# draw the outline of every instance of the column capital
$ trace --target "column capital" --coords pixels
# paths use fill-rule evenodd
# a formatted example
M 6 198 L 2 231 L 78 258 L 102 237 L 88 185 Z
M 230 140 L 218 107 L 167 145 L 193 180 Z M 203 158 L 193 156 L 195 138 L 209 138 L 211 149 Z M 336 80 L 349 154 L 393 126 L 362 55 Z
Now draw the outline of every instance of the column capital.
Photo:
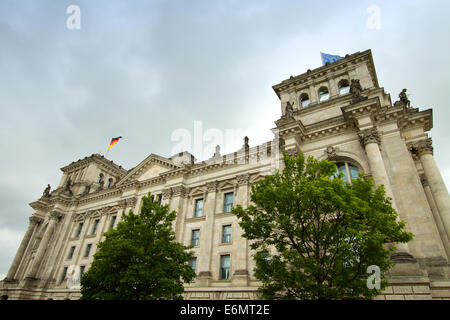
M 135 206 L 137 202 L 137 198 L 135 197 L 131 197 L 133 198 L 129 198 L 125 199 L 126 203 L 126 206 L 129 207 L 134 208 L 134 206 Z
M 410 152 L 414 155 L 420 157 L 420 156 L 425 154 L 429 154 L 433 155 L 433 150 L 432 141 L 431 137 L 426 139 L 420 140 L 412 143 L 409 147 Z
M 64 216 L 64 214 L 58 211 L 51 211 L 49 217 L 54 220 L 58 220 Z
M 245 185 L 243 186 L 248 185 L 250 178 L 250 174 L 247 173 L 247 174 L 240 175 L 236 176 L 237 182 L 239 186 L 243 185 Z
M 377 143 L 379 146 L 381 142 L 380 135 L 376 127 L 371 128 L 359 131 L 358 134 L 360 141 L 360 142 L 364 149 L 368 144 L 373 143 Z
M 172 196 L 177 197 L 175 196 L 186 197 L 188 191 L 186 187 L 182 185 L 180 185 L 172 188 Z
M 42 222 L 43 220 L 43 219 L 34 215 L 30 217 L 29 216 L 29 220 L 30 224 L 37 224 Z
M 120 200 L 119 199 L 118 204 L 119 208 L 124 209 L 126 208 L 126 200 L 124 199 Z
M 218 186 L 218 181 L 211 181 L 213 182 L 208 182 L 206 185 L 206 189 L 208 193 L 212 193 L 217 192 Z
M 170 199 L 172 198 L 172 194 L 173 194 L 172 188 L 166 188 L 162 190 L 162 196 L 164 200 Z

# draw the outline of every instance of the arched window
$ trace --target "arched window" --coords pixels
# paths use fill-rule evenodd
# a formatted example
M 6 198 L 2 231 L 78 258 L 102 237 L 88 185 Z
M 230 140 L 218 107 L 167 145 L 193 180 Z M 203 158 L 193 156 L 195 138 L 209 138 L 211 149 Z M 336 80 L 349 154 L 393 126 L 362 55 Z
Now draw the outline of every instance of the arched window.
M 345 78 L 338 83 L 339 91 L 340 95 L 348 94 L 350 90 L 350 86 L 349 83 Z
M 319 100 L 320 102 L 328 100 L 330 97 L 330 95 L 327 87 L 321 87 L 319 90 Z
M 343 180 L 351 184 L 353 179 L 357 179 L 359 176 L 359 168 L 354 165 L 348 162 L 338 162 L 336 163 L 337 167 L 337 174 L 341 172 L 343 173 Z
M 113 179 L 111 178 L 109 178 L 107 184 L 107 186 L 105 187 L 110 188 L 111 187 L 113 183 Z
M 309 97 L 308 94 L 304 93 L 300 96 L 301 107 L 307 107 L 310 103 Z
M 103 173 L 100 173 L 98 177 L 97 183 L 98 182 L 99 184 L 102 180 L 103 181 L 104 176 Z

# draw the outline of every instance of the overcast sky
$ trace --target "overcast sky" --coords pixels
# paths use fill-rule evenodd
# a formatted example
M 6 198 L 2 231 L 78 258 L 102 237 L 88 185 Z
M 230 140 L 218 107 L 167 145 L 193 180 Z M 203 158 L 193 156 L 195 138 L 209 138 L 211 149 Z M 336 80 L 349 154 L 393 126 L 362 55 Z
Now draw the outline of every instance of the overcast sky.
M 236 133 L 236 139 L 222 146 L 222 153 L 235 151 L 241 146 L 244 135 L 248 135 L 251 146 L 272 139 L 271 129 L 281 113 L 279 100 L 271 87 L 283 80 L 321 66 L 320 51 L 343 56 L 371 48 L 379 81 L 395 102 L 401 89 L 407 88 L 413 106 L 422 109 L 433 108 L 433 128 L 430 133 L 435 150 L 435 158 L 448 187 L 450 182 L 449 105 L 450 66 L 449 59 L 450 1 L 360 1 L 269 1 L 261 0 L 107 1 L 1 0 L 0 5 L 0 244 L 0 280 L 5 277 L 28 225 L 28 218 L 34 212 L 28 204 L 40 197 L 47 183 L 56 188 L 61 177 L 60 167 L 95 153 L 105 154 L 110 138 L 122 135 L 123 139 L 110 151 L 108 158 L 127 169 L 134 167 L 152 152 L 168 157 L 176 144 L 171 138 L 176 129 L 185 129 L 194 134 L 194 126 Z M 80 29 L 69 29 L 66 22 L 71 15 L 65 12 L 70 5 L 78 5 L 81 12 Z

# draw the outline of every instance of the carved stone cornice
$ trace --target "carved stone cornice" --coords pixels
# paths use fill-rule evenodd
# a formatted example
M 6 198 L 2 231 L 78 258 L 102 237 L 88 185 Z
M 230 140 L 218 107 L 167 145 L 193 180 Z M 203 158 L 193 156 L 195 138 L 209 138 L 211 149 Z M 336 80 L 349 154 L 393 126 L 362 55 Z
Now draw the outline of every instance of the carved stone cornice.
M 364 149 L 368 144 L 373 143 L 377 143 L 379 146 L 381 142 L 380 136 L 378 131 L 375 127 L 371 127 L 373 128 L 363 130 L 358 132 L 358 134 L 360 141 L 360 142 Z
M 425 154 L 429 154 L 433 155 L 433 151 L 432 140 L 431 138 L 426 138 L 428 139 L 420 140 L 410 144 L 409 149 L 412 154 L 419 157 Z

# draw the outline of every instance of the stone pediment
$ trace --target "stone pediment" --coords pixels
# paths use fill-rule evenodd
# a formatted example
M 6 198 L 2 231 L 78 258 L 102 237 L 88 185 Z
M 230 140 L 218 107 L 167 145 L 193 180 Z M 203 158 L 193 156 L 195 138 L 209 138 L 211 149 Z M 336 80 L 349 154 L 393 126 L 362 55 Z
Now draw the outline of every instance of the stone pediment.
M 117 186 L 124 185 L 130 182 L 147 180 L 158 176 L 162 173 L 181 168 L 177 165 L 171 160 L 154 154 L 152 154 L 149 156 L 134 168 L 128 172 L 126 176 L 117 183 Z

